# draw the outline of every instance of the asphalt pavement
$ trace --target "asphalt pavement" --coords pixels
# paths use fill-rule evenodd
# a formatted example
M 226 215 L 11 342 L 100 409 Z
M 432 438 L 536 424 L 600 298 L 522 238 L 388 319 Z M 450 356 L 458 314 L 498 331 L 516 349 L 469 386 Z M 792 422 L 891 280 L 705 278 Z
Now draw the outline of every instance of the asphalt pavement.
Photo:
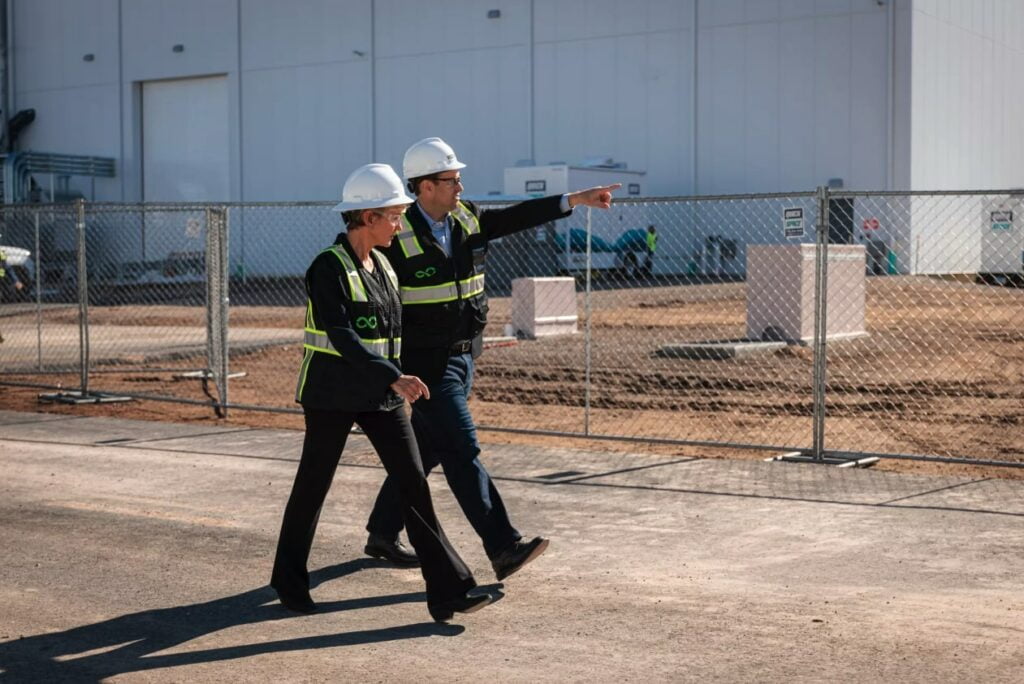
M 384 473 L 364 437 L 353 435 L 324 508 L 310 563 L 318 613 L 298 617 L 281 608 L 267 584 L 278 527 L 301 447 L 301 432 L 0 411 L 0 682 L 452 681 L 788 681 L 1015 682 L 1024 680 L 1024 481 L 930 477 L 812 465 L 707 459 L 519 446 L 487 447 L 485 458 L 522 533 L 550 536 L 549 552 L 502 583 L 496 582 L 478 541 L 438 472 L 430 480 L 440 518 L 454 544 L 498 602 L 448 625 L 433 624 L 426 610 L 420 573 L 363 557 L 364 522 Z

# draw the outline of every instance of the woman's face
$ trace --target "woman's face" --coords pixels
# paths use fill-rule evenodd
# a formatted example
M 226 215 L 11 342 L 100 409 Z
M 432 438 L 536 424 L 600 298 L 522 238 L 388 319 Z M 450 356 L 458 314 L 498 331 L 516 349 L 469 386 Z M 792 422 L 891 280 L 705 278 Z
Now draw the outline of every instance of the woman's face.
M 401 222 L 408 205 L 403 205 L 374 210 L 370 211 L 366 218 L 366 227 L 368 229 L 373 247 L 386 247 L 390 245 L 394 237 L 401 229 Z

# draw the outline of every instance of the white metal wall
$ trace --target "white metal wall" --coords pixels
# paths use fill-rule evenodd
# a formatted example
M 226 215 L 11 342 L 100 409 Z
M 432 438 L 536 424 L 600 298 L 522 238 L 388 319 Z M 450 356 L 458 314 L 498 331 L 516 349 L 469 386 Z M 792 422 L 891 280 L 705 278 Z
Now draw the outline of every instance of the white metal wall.
M 467 192 L 479 194 L 502 189 L 502 169 L 522 159 L 575 162 L 594 155 L 612 156 L 646 172 L 648 192 L 658 195 L 803 190 L 839 176 L 847 188 L 968 187 L 1021 184 L 1022 130 L 1016 123 L 1024 94 L 1013 79 L 1023 65 L 1014 41 L 1021 33 L 1022 2 L 1007 0 L 979 3 L 912 0 L 619 0 L 447 0 L 431 3 L 411 0 L 12 0 L 15 38 L 15 108 L 35 107 L 38 116 L 19 141 L 23 149 L 113 156 L 119 160 L 119 178 L 98 183 L 99 198 L 131 201 L 141 198 L 139 82 L 225 75 L 229 93 L 230 197 L 235 200 L 331 199 L 349 170 L 372 159 L 399 165 L 406 145 L 429 134 L 447 138 L 467 163 Z M 914 29 L 889 26 L 892 13 Z M 888 59 L 893 45 L 896 64 L 891 76 Z
M 1020 84 L 1024 69 L 1024 3 L 1019 0 L 988 0 L 984 2 L 960 2 L 933 0 L 913 1 L 912 40 L 913 82 L 911 112 L 912 121 L 911 182 L 915 189 L 998 189 L 1024 187 L 1024 87 Z

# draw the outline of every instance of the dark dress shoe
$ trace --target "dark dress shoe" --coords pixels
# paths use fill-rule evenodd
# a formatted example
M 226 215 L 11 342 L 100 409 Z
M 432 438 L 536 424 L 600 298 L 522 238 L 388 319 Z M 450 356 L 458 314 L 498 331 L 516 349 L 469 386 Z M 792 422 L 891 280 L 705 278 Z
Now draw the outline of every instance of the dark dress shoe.
M 436 604 L 428 605 L 428 609 L 435 622 L 443 623 L 452 619 L 455 613 L 471 613 L 481 609 L 492 601 L 492 597 L 488 594 L 467 595 L 469 594 Z
M 311 598 L 308 593 L 303 596 L 296 596 L 283 592 L 275 587 L 275 591 L 277 591 L 279 600 L 282 606 L 294 612 L 302 614 L 310 614 L 316 611 L 317 607 L 315 603 Z
M 530 542 L 516 541 L 492 560 L 492 564 L 497 580 L 501 581 L 516 572 L 543 553 L 548 546 L 549 540 L 542 537 L 535 537 Z
M 420 567 L 420 562 L 418 556 L 407 548 L 400 540 L 390 540 L 371 533 L 363 550 L 368 556 L 389 561 L 397 565 L 405 567 Z

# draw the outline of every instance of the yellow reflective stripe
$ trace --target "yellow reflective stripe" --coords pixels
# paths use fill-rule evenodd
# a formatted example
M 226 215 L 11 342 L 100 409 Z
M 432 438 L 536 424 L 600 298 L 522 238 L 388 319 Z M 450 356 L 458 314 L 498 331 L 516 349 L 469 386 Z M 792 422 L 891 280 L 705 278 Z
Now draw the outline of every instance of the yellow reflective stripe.
M 378 262 L 382 267 L 395 292 L 399 292 L 399 283 L 397 274 L 387 258 L 383 253 L 376 249 L 370 250 L 378 256 Z
M 478 295 L 484 292 L 484 274 L 482 273 L 459 282 L 462 298 L 464 299 Z
M 313 355 L 311 351 L 307 349 L 304 354 L 304 357 L 300 369 L 299 378 L 296 391 L 295 402 L 301 402 L 302 395 L 306 381 L 309 365 Z
M 476 296 L 484 292 L 485 286 L 485 276 L 481 273 L 458 282 L 458 289 L 455 282 L 432 286 L 412 287 L 405 286 L 401 287 L 403 304 L 426 304 L 450 302 L 460 298 L 465 299 Z
M 480 233 L 480 225 L 477 218 L 468 208 L 465 204 L 459 202 L 455 210 L 451 212 L 452 216 L 457 219 L 464 231 L 468 235 Z
M 441 285 L 416 287 L 402 286 L 401 291 L 401 295 L 403 304 L 422 304 L 439 303 L 453 301 L 458 298 L 458 291 L 454 282 L 450 282 Z
M 327 248 L 339 259 L 345 271 L 349 284 L 350 294 L 353 301 L 360 302 L 367 302 L 368 300 L 364 286 L 354 263 L 343 247 L 337 245 Z
M 332 345 L 327 335 L 322 331 L 307 328 L 304 332 L 304 349 L 327 353 L 337 356 L 342 356 Z M 380 338 L 364 339 L 359 340 L 367 350 L 381 356 L 389 357 L 389 338 Z M 401 338 L 394 338 L 394 351 L 390 354 L 390 358 L 400 358 Z
M 407 216 L 403 215 L 402 220 L 403 227 L 402 231 L 398 234 L 397 238 L 404 254 L 406 258 L 423 254 L 423 250 L 416 236 L 412 226 Z

